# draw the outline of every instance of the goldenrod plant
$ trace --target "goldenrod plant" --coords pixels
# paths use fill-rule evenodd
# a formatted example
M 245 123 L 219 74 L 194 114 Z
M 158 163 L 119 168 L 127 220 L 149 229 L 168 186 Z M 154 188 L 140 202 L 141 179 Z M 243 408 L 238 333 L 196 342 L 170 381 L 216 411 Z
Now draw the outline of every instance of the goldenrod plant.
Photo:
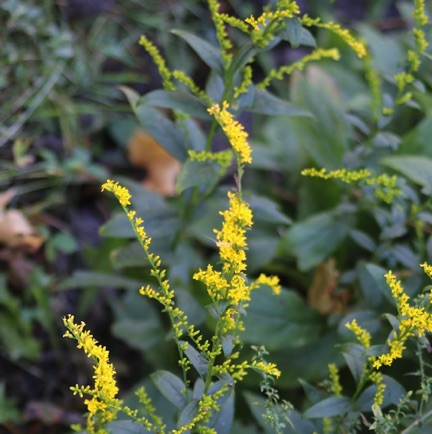
M 171 30 L 211 69 L 204 85 L 187 72 L 171 68 L 157 45 L 144 35 L 139 41 L 160 70 L 163 88 L 141 96 L 130 88 L 122 88 L 141 125 L 183 165 L 176 186 L 178 197 L 164 205 L 126 180 L 106 180 L 101 190 L 113 193 L 125 214 L 115 217 L 100 231 L 106 235 L 137 240 L 113 254 L 117 266 L 134 268 L 134 279 L 120 282 L 130 288 L 140 278 L 145 282 L 128 300 L 141 306 L 154 323 L 142 326 L 144 341 L 137 342 L 120 306 L 112 306 L 119 319 L 113 330 L 142 353 L 155 372 L 136 393 L 135 407 L 121 401 L 107 350 L 69 316 L 64 319 L 67 337 L 73 337 L 94 362 L 94 386 L 74 386 L 71 391 L 85 398 L 88 420 L 84 429 L 89 433 L 258 433 L 260 428 L 248 426 L 253 417 L 265 432 L 290 433 L 420 432 L 418 426 L 431 424 L 429 367 L 424 350 L 430 350 L 427 335 L 431 330 L 430 296 L 418 264 L 431 276 L 428 263 L 430 200 L 423 197 L 432 191 L 430 176 L 424 176 L 432 166 L 431 158 L 393 154 L 404 148 L 390 128 L 401 128 L 401 116 L 413 109 L 414 101 L 425 104 L 415 87 L 427 49 L 427 17 L 424 1 L 414 1 L 412 10 L 414 47 L 408 50 L 407 67 L 390 77 L 382 74 L 373 55 L 373 46 L 336 23 L 302 14 L 296 1 L 279 0 L 267 5 L 259 16 L 240 17 L 221 12 L 217 0 L 207 1 L 214 28 L 214 44 L 186 30 Z M 288 65 L 260 70 L 261 61 L 281 41 L 308 48 L 302 57 Z M 241 118 L 243 112 L 272 117 L 264 122 L 262 137 L 253 140 Z M 290 209 L 290 193 L 297 187 L 300 197 L 293 224 L 274 203 L 251 192 L 280 199 L 281 208 Z M 297 386 L 298 376 L 305 396 L 290 404 L 283 391 Z M 343 95 L 333 76 L 354 81 L 357 88 Z M 344 69 L 345 57 L 354 58 L 359 71 L 350 75 Z M 196 240 L 214 253 L 204 257 L 193 254 Z M 271 182 L 270 166 L 284 180 L 284 190 Z M 411 387 L 398 373 L 414 374 L 419 382 Z M 279 150 L 269 139 L 281 130 Z M 224 150 L 215 145 L 222 132 L 226 139 Z M 160 309 L 168 320 L 168 332 L 159 316 Z M 176 365 L 169 365 L 174 342 Z M 275 93 L 290 94 L 292 104 Z M 298 156 L 296 167 L 285 154 Z M 371 31 L 363 29 L 364 36 L 374 40 Z M 262 395 L 251 391 L 251 386 L 259 386 Z M 148 211 L 156 201 L 158 214 Z M 238 409 L 249 409 L 237 418 Z M 403 237 L 413 235 L 411 244 Z M 146 301 L 137 301 L 137 292 Z M 259 385 L 251 371 L 259 375 Z M 368 98 L 357 97 L 364 91 Z

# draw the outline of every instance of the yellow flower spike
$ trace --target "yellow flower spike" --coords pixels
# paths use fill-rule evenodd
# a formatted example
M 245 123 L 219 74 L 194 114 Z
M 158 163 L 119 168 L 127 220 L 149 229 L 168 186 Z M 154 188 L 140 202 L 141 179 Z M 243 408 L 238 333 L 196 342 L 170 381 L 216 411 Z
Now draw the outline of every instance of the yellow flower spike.
M 328 365 L 329 370 L 329 374 L 331 385 L 331 391 L 336 395 L 334 396 L 338 397 L 342 396 L 342 385 L 341 387 L 340 380 L 339 371 L 337 367 L 334 363 L 332 363 Z
M 115 379 L 115 371 L 114 367 L 109 361 L 109 352 L 95 340 L 89 331 L 84 331 L 85 323 L 75 324 L 73 314 L 62 319 L 64 324 L 68 330 L 65 332 L 64 337 L 76 339 L 78 348 L 82 348 L 86 355 L 94 360 L 94 373 L 93 377 L 94 381 L 94 387 L 77 385 L 71 388 L 73 392 L 81 397 L 85 394 L 91 397 L 84 401 L 89 413 L 87 419 L 87 431 L 91 434 L 104 431 L 96 430 L 96 425 L 103 425 L 107 422 L 114 420 L 121 407 L 121 401 L 117 399 L 118 389 Z
M 424 263 L 420 265 L 423 269 L 426 274 L 431 278 L 432 278 L 432 266 L 425 262 L 426 263 Z
M 243 126 L 239 122 L 235 120 L 233 115 L 228 111 L 229 105 L 225 100 L 222 105 L 215 104 L 208 109 L 208 112 L 215 117 L 215 118 L 221 126 L 237 156 L 240 164 L 252 163 L 252 159 L 251 155 L 252 151 L 247 141 L 248 135 Z
M 262 372 L 269 375 L 279 378 L 281 374 L 280 370 L 278 369 L 277 368 L 276 364 L 272 363 L 267 363 L 263 361 L 258 361 L 254 360 L 250 366 L 252 368 Z
M 130 198 L 131 200 L 131 195 L 128 190 L 128 189 L 119 185 L 119 183 L 108 179 L 102 186 L 101 190 L 102 192 L 106 190 L 112 192 L 116 197 L 121 205 L 124 207 L 131 205 Z
M 167 90 L 175 90 L 175 86 L 172 82 L 172 73 L 168 68 L 166 64 L 165 60 L 161 55 L 158 48 L 146 37 L 142 35 L 138 43 L 145 48 L 145 49 L 152 58 L 158 69 L 163 81 L 163 87 Z
M 369 332 L 358 325 L 357 321 L 355 319 L 348 323 L 344 326 L 354 333 L 357 339 L 362 346 L 366 349 L 370 348 L 371 342 L 371 336 Z
M 279 280 L 280 279 L 276 276 L 268 276 L 264 274 L 261 274 L 251 286 L 251 290 L 262 285 L 266 285 L 270 287 L 275 295 L 279 295 L 281 292 L 281 288 Z

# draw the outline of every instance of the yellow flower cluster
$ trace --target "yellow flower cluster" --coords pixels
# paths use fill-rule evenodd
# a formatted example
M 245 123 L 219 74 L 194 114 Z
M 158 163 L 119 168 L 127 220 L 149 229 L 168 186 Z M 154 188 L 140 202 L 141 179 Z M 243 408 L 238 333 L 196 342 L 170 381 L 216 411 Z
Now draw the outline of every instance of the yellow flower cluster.
M 251 368 L 266 374 L 279 378 L 281 374 L 280 370 L 278 369 L 277 368 L 276 364 L 267 362 L 254 360 L 250 366 Z
M 222 230 L 215 230 L 218 248 L 219 246 L 220 257 L 223 262 L 223 272 L 229 274 L 238 274 L 242 272 L 246 269 L 246 256 L 245 249 L 247 245 L 246 238 L 246 230 L 252 226 L 252 212 L 248 204 L 242 200 L 239 194 L 228 192 L 229 204 L 229 209 L 219 213 L 223 216 Z
M 71 388 L 74 393 L 83 397 L 84 394 L 89 395 L 91 398 L 84 401 L 88 408 L 87 427 L 89 434 L 104 432 L 97 428 L 97 423 L 102 424 L 114 420 L 119 409 L 120 411 L 121 401 L 117 399 L 118 389 L 115 379 L 115 371 L 114 367 L 109 361 L 109 352 L 94 339 L 90 332 L 84 330 L 85 323 L 75 324 L 73 314 L 63 318 L 64 324 L 68 330 L 65 332 L 64 337 L 75 339 L 78 343 L 77 348 L 82 348 L 87 355 L 93 359 L 94 363 L 94 387 L 77 385 Z
M 268 276 L 264 274 L 260 274 L 260 275 L 256 280 L 255 282 L 251 284 L 251 289 L 254 289 L 262 285 L 264 285 L 270 287 L 275 295 L 279 295 L 281 292 L 281 288 L 279 278 L 276 276 Z
M 312 168 L 302 170 L 301 174 L 304 176 L 318 177 L 324 179 L 338 179 L 346 183 L 360 182 L 367 185 L 376 186 L 374 193 L 377 198 L 389 204 L 394 200 L 394 198 L 402 194 L 402 190 L 397 187 L 397 175 L 390 176 L 386 174 L 382 174 L 377 176 L 372 176 L 368 170 L 362 169 L 355 171 L 349 171 L 345 169 L 340 169 L 328 172 L 327 170 L 323 168 L 319 170 Z
M 366 349 L 370 348 L 371 342 L 371 336 L 369 332 L 364 329 L 360 327 L 355 319 L 354 319 L 350 322 L 352 323 L 347 323 L 345 326 L 351 331 L 354 333 L 357 339 L 362 346 Z
M 198 151 L 188 150 L 188 154 L 191 160 L 200 161 L 214 161 L 219 164 L 223 168 L 228 168 L 232 160 L 232 151 L 229 149 L 217 152 Z
M 294 62 L 290 65 L 286 65 L 281 67 L 277 69 L 272 69 L 267 75 L 263 81 L 258 84 L 259 89 L 264 89 L 268 87 L 272 79 L 282 80 L 284 76 L 290 75 L 295 70 L 303 71 L 307 64 L 313 61 L 317 61 L 326 58 L 335 60 L 339 60 L 340 56 L 338 49 L 327 49 L 317 48 L 311 53 L 302 57 L 299 61 Z
M 158 69 L 163 81 L 163 86 L 165 90 L 175 90 L 175 86 L 172 82 L 172 76 L 171 72 L 168 68 L 164 59 L 161 55 L 158 49 L 146 36 L 142 35 L 139 40 L 139 44 L 145 48 L 145 49 L 152 58 Z
M 362 169 L 355 171 L 350 171 L 346 169 L 340 169 L 328 172 L 327 170 L 323 168 L 319 170 L 312 168 L 301 170 L 301 174 L 304 176 L 317 177 L 324 179 L 338 179 L 346 183 L 356 182 L 363 179 L 370 177 L 371 173 L 366 169 Z
M 334 394 L 334 395 L 338 397 L 342 396 L 342 387 L 340 383 L 340 380 L 339 371 L 337 367 L 334 363 L 332 363 L 328 365 L 329 370 L 329 374 L 331 386 L 331 390 Z
M 215 230 L 220 257 L 223 264 L 221 272 L 214 270 L 210 264 L 206 270 L 200 270 L 192 276 L 195 280 L 199 280 L 206 284 L 208 292 L 213 301 L 228 300 L 232 306 L 238 306 L 241 302 L 246 302 L 250 300 L 250 287 L 247 286 L 243 272 L 246 268 L 246 256 L 245 249 L 247 245 L 246 238 L 246 230 L 252 226 L 252 212 L 247 203 L 243 201 L 239 195 L 230 192 L 228 193 L 229 203 L 229 209 L 219 213 L 223 216 L 222 230 Z
M 243 126 L 239 122 L 235 120 L 233 116 L 228 110 L 229 106 L 228 102 L 224 101 L 222 106 L 215 104 L 207 110 L 208 112 L 215 117 L 215 118 L 221 126 L 237 156 L 238 160 L 241 165 L 245 163 L 252 163 L 252 159 L 251 154 L 252 152 L 247 140 L 248 139 L 248 135 Z
M 285 19 L 291 18 L 300 13 L 299 7 L 295 1 L 284 0 L 276 2 L 275 10 L 271 12 L 268 8 L 257 18 L 252 16 L 244 20 L 252 29 L 251 38 L 255 44 L 261 47 L 265 47 L 273 38 L 279 27 L 285 25 Z
M 172 76 L 181 83 L 185 85 L 193 94 L 208 105 L 212 105 L 213 101 L 207 94 L 207 93 L 198 87 L 191 77 L 182 71 L 178 70 L 174 70 L 172 73 Z
M 432 266 L 428 264 L 426 262 L 422 264 L 421 265 L 421 266 L 426 274 L 431 278 L 432 278 Z
M 106 190 L 111 192 L 115 195 L 122 207 L 126 207 L 130 205 L 131 205 L 130 198 L 131 200 L 131 195 L 128 190 L 124 187 L 119 185 L 119 183 L 108 179 L 102 186 L 102 192 Z
M 390 271 L 385 275 L 387 283 L 391 287 L 392 296 L 396 302 L 399 315 L 399 327 L 394 333 L 391 339 L 387 340 L 388 352 L 377 357 L 372 360 L 374 368 L 378 368 L 384 365 L 391 365 L 394 360 L 402 357 L 403 352 L 406 347 L 406 342 L 408 338 L 416 336 L 420 337 L 424 336 L 426 332 L 432 332 L 432 314 L 427 311 L 425 307 L 414 307 L 409 304 L 409 297 L 404 291 L 400 281 L 396 279 L 395 275 Z
M 231 62 L 232 58 L 232 53 L 230 52 L 233 46 L 231 41 L 228 36 L 225 26 L 223 15 L 219 13 L 219 4 L 218 0 L 208 0 L 208 3 L 214 25 L 215 25 L 217 38 L 219 42 L 221 49 L 222 59 L 227 70 Z
M 360 58 L 364 57 L 367 53 L 364 43 L 356 39 L 348 30 L 343 28 L 337 23 L 331 22 L 321 22 L 320 18 L 311 19 L 308 15 L 304 15 L 304 16 L 300 18 L 300 23 L 308 27 L 314 26 L 317 27 L 324 28 L 338 35 L 344 40 L 346 44 L 350 46 L 352 50 L 356 52 L 357 56 Z
M 374 398 L 374 402 L 375 406 L 380 406 L 383 404 L 384 398 L 384 394 L 386 387 L 386 386 L 383 381 L 383 377 L 381 373 L 378 371 L 374 371 L 369 375 L 369 379 L 376 385 L 376 392 Z
M 234 98 L 237 99 L 240 95 L 245 93 L 248 91 L 249 87 L 252 83 L 252 68 L 250 65 L 246 65 L 243 69 L 243 76 L 242 81 L 239 86 L 235 87 L 234 90 Z

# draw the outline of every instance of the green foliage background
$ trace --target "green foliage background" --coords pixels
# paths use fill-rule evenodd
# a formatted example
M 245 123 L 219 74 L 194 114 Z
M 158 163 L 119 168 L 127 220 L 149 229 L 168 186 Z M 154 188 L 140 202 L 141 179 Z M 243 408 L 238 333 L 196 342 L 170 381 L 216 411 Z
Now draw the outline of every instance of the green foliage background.
M 136 289 L 150 281 L 143 256 L 124 216 L 115 212 L 98 230 L 104 242 L 81 246 L 71 222 L 75 213 L 59 213 L 60 208 L 73 209 L 86 189 L 95 192 L 107 177 L 115 177 L 130 189 L 136 209 L 153 241 L 153 250 L 162 257 L 179 304 L 193 323 L 211 332 L 212 322 L 201 286 L 191 279 L 193 272 L 216 258 L 213 230 L 221 225 L 220 210 L 227 208 L 226 192 L 234 186 L 230 170 L 227 175 L 218 164 L 191 162 L 187 156 L 187 149 L 204 150 L 209 119 L 204 102 L 184 88 L 174 91 L 160 90 L 157 69 L 136 43 L 143 33 L 160 47 L 169 67 L 186 72 L 216 101 L 228 89 L 221 78 L 222 60 L 205 3 L 190 1 L 169 3 L 149 2 L 143 7 L 126 1 L 91 19 L 73 20 L 51 3 L 5 1 L 0 7 L 0 15 L 7 23 L 0 31 L 6 43 L 2 51 L 0 79 L 1 103 L 2 188 L 16 187 L 17 207 L 36 219 L 44 213 L 66 221 L 61 230 L 39 219 L 38 230 L 47 237 L 40 260 L 31 259 L 32 271 L 24 289 L 11 288 L 7 265 L 0 281 L 0 340 L 4 357 L 14 364 L 26 363 L 35 366 L 48 345 L 59 363 L 64 358 L 75 359 L 74 349 L 59 341 L 62 315 L 76 309 L 78 316 L 90 319 L 100 305 L 110 316 L 102 343 L 110 347 L 113 363 L 127 364 L 121 353 L 126 348 L 138 360 L 140 379 L 134 376 L 133 368 L 124 366 L 124 383 L 130 385 L 145 384 L 166 420 L 174 426 L 177 414 L 147 375 L 156 370 L 177 371 L 175 348 L 169 344 L 170 328 L 158 307 L 138 294 Z M 431 261 L 432 252 L 430 195 L 432 190 L 431 46 L 427 47 L 409 90 L 413 97 L 408 104 L 394 105 L 399 93 L 394 76 L 406 67 L 407 50 L 413 47 L 413 2 L 400 2 L 402 27 L 387 33 L 377 30 L 376 20 L 383 20 L 384 0 L 369 7 L 365 20 L 354 24 L 356 34 L 366 41 L 371 54 L 370 64 L 358 59 L 342 38 L 324 29 L 306 29 L 291 22 L 293 30 L 277 35 L 280 49 L 297 48 L 300 57 L 315 47 L 340 49 L 340 61 L 321 60 L 262 91 L 252 86 L 236 100 L 236 115 L 249 131 L 254 161 L 243 177 L 244 195 L 254 211 L 254 227 L 248 238 L 248 275 L 278 274 L 285 289 L 278 299 L 265 290 L 254 293 L 245 323 L 243 358 L 251 355 L 250 345 L 264 345 L 283 373 L 277 384 L 280 394 L 295 406 L 284 432 L 323 432 L 323 417 L 336 417 L 342 432 L 361 432 L 360 411 L 372 424 L 370 389 L 354 403 L 329 401 L 328 363 L 339 366 L 345 396 L 351 396 L 354 388 L 347 348 L 355 337 L 343 326 L 353 318 L 372 334 L 373 342 L 384 343 L 392 328 L 382 315 L 395 309 L 384 275 L 390 268 L 399 274 L 409 296 L 416 297 L 429 282 L 418 264 Z M 128 138 L 140 125 L 183 164 L 175 198 L 164 198 L 146 190 L 129 175 L 125 155 Z M 419 374 L 416 349 L 409 347 L 402 360 L 385 370 L 387 389 L 382 411 L 392 411 L 409 389 L 423 392 L 412 417 L 398 420 L 400 433 L 418 416 L 419 404 L 426 415 L 430 407 L 429 365 Z M 400 194 L 387 204 L 375 192 L 389 193 L 390 188 L 306 177 L 299 173 L 306 167 L 355 170 L 367 168 L 373 175 L 396 175 Z M 271 431 L 260 416 L 259 376 L 251 376 L 236 390 L 238 416 L 227 433 Z M 237 73 L 255 56 L 254 78 L 264 76 L 279 63 L 277 48 L 251 48 L 244 34 L 233 30 L 229 33 L 235 44 Z M 7 379 L 0 390 L 0 421 L 11 427 L 24 421 L 13 400 L 23 401 L 11 391 Z M 80 256 L 80 271 L 57 272 L 58 256 Z M 230 1 L 231 12 L 243 19 L 256 11 L 247 3 Z M 333 15 L 333 6 L 322 1 L 311 9 L 325 20 Z M 47 135 L 61 138 L 63 152 L 36 142 Z M 56 386 L 64 397 L 75 378 L 59 378 Z M 372 69 L 380 82 L 379 96 L 369 74 Z M 310 293 L 318 284 L 321 301 L 312 300 Z M 428 432 L 429 421 L 409 432 Z M 81 360 L 82 374 L 90 381 L 91 373 Z M 114 423 L 110 432 L 122 432 L 121 421 Z M 431 26 L 425 25 L 426 40 L 431 41 Z M 35 158 L 31 164 L 20 164 L 27 155 Z M 239 85 L 240 76 L 233 74 L 231 84 Z M 132 393 L 124 395 L 127 402 L 135 400 Z M 75 407 L 63 397 L 65 409 Z M 336 270 L 331 281 L 331 260 Z M 392 114 L 382 111 L 394 106 Z M 107 152 L 107 140 L 114 152 Z M 51 309 L 60 301 L 62 308 Z M 105 208 L 108 200 L 99 198 Z

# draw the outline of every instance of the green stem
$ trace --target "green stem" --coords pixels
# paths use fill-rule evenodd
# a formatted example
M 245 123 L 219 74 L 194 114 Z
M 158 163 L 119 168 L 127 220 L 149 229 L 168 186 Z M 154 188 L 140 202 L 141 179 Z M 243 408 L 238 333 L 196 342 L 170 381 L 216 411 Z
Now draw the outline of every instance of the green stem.
M 400 433 L 403 434 L 407 434 L 417 427 L 423 422 L 431 416 L 432 416 L 432 410 L 429 411 L 423 415 L 420 416 L 411 424 L 404 430 Z

